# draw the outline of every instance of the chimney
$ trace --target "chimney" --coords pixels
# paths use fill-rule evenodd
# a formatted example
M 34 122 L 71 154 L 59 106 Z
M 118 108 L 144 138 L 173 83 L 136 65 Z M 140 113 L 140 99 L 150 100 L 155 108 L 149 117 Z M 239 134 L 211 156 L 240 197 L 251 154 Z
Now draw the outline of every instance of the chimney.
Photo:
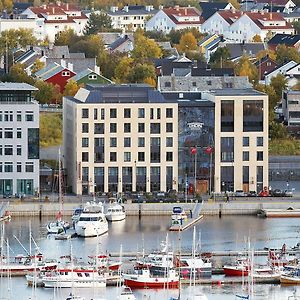
M 69 10 L 69 3 L 66 3 L 66 10 Z
M 126 6 L 124 6 L 123 10 L 126 12 L 130 11 L 129 10 L 129 8 L 127 4 Z
M 175 10 L 179 11 L 179 5 L 176 5 L 174 6 Z
M 61 66 L 65 68 L 66 66 L 66 61 L 63 59 L 61 59 Z
M 100 67 L 96 65 L 95 64 L 94 71 L 96 74 L 100 75 Z
M 184 14 L 187 15 L 187 8 L 184 9 Z
M 73 64 L 72 63 L 68 63 L 67 66 L 68 69 L 73 72 Z
M 164 6 L 163 8 L 163 5 L 159 5 L 159 10 L 163 10 Z
M 52 7 L 52 13 L 55 14 L 55 7 Z

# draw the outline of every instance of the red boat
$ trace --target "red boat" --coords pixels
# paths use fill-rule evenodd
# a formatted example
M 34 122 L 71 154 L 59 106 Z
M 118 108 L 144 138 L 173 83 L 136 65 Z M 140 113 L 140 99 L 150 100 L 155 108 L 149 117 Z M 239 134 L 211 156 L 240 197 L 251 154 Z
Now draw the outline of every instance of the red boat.
M 96 266 L 100 269 L 108 269 L 111 271 L 115 271 L 119 270 L 119 269 L 122 264 L 122 262 L 118 261 L 111 261 L 108 255 L 98 255 L 96 260 L 96 256 L 89 256 L 89 264 L 98 265 Z
M 269 250 L 268 256 L 268 260 L 270 265 L 280 267 L 285 266 L 291 264 L 296 264 L 298 263 L 297 258 L 286 253 L 286 244 L 283 244 L 282 248 L 280 252 L 281 253 L 277 253 L 273 250 Z
M 156 288 L 154 289 L 161 288 L 178 288 L 179 284 L 179 275 L 175 272 L 174 268 L 170 270 L 168 276 L 164 277 L 151 275 L 149 270 L 147 269 L 143 269 L 145 270 L 136 270 L 136 274 L 123 274 L 124 284 L 125 285 L 131 288 Z
M 244 259 L 238 259 L 234 265 L 226 265 L 223 267 L 224 273 L 227 276 L 248 276 L 248 273 L 250 269 L 250 263 L 248 259 L 242 258 Z

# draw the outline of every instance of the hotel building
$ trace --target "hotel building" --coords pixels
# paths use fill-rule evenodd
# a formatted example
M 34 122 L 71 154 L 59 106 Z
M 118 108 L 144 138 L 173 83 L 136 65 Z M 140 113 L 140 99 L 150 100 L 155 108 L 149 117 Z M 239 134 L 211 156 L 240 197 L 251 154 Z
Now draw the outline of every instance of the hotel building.
M 30 85 L 23 83 L 0 83 L 0 195 L 6 196 L 15 195 L 32 195 L 39 192 L 39 105 L 33 98 L 32 93 L 36 88 Z

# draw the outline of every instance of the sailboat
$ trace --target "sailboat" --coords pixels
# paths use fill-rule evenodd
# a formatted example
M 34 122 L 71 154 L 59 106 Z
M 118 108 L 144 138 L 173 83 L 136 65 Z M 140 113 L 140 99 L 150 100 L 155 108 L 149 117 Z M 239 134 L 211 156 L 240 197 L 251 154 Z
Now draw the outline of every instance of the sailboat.
M 60 149 L 59 150 L 59 163 L 58 161 L 59 167 L 59 175 L 58 173 L 59 181 L 59 199 L 60 209 L 58 213 L 56 215 L 56 221 L 52 221 L 47 224 L 47 230 L 49 234 L 61 234 L 65 232 L 69 227 L 70 229 L 70 223 L 63 220 L 62 221 L 63 211 L 63 192 L 62 179 L 62 175 L 61 164 L 62 164 L 61 160 L 61 156 Z

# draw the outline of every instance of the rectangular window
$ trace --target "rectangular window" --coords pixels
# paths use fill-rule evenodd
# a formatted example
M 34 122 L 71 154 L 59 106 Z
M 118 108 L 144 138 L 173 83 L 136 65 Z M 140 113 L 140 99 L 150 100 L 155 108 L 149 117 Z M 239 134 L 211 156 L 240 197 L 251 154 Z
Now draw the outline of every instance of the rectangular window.
M 124 111 L 124 118 L 131 118 L 131 109 L 129 108 L 125 108 Z
M 143 123 L 138 123 L 138 132 L 140 133 L 144 133 L 145 131 L 145 124 Z
M 28 134 L 27 132 L 28 138 L 28 159 L 38 159 L 39 157 L 39 128 L 28 128 Z
M 82 181 L 87 182 L 89 181 L 89 168 L 87 167 L 82 167 Z
M 94 126 L 94 134 L 104 134 L 104 123 L 95 123 Z
M 166 132 L 173 132 L 173 123 L 166 123 Z
M 117 118 L 117 109 L 113 108 L 111 108 L 110 111 L 110 118 Z
M 89 138 L 82 138 L 82 147 L 89 147 Z
M 166 161 L 173 161 L 173 152 L 166 152 Z
M 0 156 L 4 155 L 3 154 L 3 145 L 0 145 Z
M 256 169 L 257 175 L 256 173 L 257 187 L 257 192 L 259 192 L 263 190 L 263 166 L 257 166 L 257 171 Z
M 82 133 L 88 133 L 89 131 L 89 124 L 87 123 L 82 123 Z
M 89 110 L 87 109 L 82 109 L 82 118 L 89 118 Z
M 131 131 L 131 124 L 129 123 L 124 123 L 124 133 L 130 133 Z
M 4 155 L 13 155 L 13 146 L 11 145 L 5 145 L 4 148 Z
M 143 152 L 138 152 L 138 161 L 140 162 L 144 162 L 145 160 L 145 153 Z
M 234 138 L 232 137 L 221 137 L 221 162 L 233 162 L 234 160 Z
M 233 132 L 234 130 L 234 101 L 232 100 L 222 100 L 221 103 L 221 132 Z
M 145 147 L 145 138 L 143 137 L 139 137 L 138 140 L 138 147 Z
M 221 191 L 224 192 L 230 191 L 234 191 L 234 167 L 232 166 L 221 166 Z
M 17 128 L 17 138 L 22 138 L 22 133 L 21 128 Z
M 117 152 L 110 152 L 110 162 L 116 162 L 117 160 Z
M 20 122 L 22 121 L 22 115 L 18 113 L 17 116 L 17 121 Z
M 101 108 L 101 117 L 100 115 L 101 120 L 104 120 L 105 118 L 105 109 L 103 108 Z
M 263 130 L 263 101 L 261 100 L 244 100 L 243 103 L 243 131 L 246 132 L 262 132 Z
M 34 167 L 33 163 L 29 162 L 26 162 L 25 167 L 25 172 L 31 173 L 34 172 Z
M 129 137 L 125 137 L 124 140 L 124 147 L 131 147 L 131 138 Z
M 249 147 L 249 137 L 243 137 L 243 147 Z
M 249 161 L 249 151 L 243 151 L 243 161 Z
M 166 147 L 173 147 L 173 138 L 171 137 L 167 137 L 166 140 Z
M 150 108 L 150 119 L 154 119 L 154 109 L 152 108 Z
M 157 119 L 161 119 L 161 109 L 159 108 L 157 108 Z
M 145 109 L 143 108 L 138 108 L 138 118 L 145 118 Z
M 153 134 L 160 134 L 160 123 L 151 123 L 150 126 L 150 133 Z
M 4 138 L 11 139 L 13 138 L 13 129 L 11 128 L 5 128 L 4 134 Z
M 21 145 L 17 145 L 17 155 L 22 155 L 22 149 Z
M 263 161 L 263 151 L 257 151 L 257 161 Z
M 33 113 L 30 113 L 26 112 L 25 119 L 27 121 L 34 121 Z
M 171 108 L 166 108 L 166 118 L 173 118 L 173 109 Z
M 263 137 L 257 137 L 257 145 L 258 147 L 263 146 Z
M 5 162 L 4 165 L 4 172 L 9 173 L 13 172 L 13 163 L 11 162 Z M 26 166 L 27 168 L 27 164 L 26 162 Z
M 117 138 L 113 137 L 111 138 L 110 139 L 110 147 L 117 147 Z
M 117 131 L 117 123 L 110 123 L 110 133 L 116 133 Z
M 131 152 L 124 152 L 124 162 L 130 162 L 131 160 Z
M 89 160 L 89 152 L 82 152 L 82 162 L 88 162 Z
M 243 184 L 249 184 L 249 166 L 243 166 Z
M 94 108 L 94 120 L 97 120 L 98 118 L 98 112 L 97 108 Z
M 17 165 L 17 172 L 22 172 L 22 166 L 21 162 L 18 162 Z

